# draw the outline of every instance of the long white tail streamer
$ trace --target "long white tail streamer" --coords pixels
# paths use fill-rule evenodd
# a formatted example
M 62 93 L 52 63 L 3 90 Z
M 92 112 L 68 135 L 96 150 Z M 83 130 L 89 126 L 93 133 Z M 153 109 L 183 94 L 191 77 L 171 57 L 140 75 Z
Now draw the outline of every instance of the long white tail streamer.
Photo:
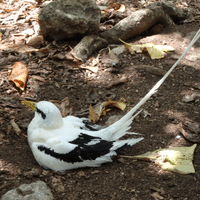
M 122 124 L 125 123 L 129 118 L 130 120 L 130 124 L 133 118 L 134 118 L 133 115 L 150 97 L 154 94 L 165 80 L 177 65 L 191 47 L 198 39 L 200 36 L 200 29 L 199 29 L 194 37 L 186 49 L 180 57 L 169 70 L 155 85 L 135 106 L 125 115 L 118 121 L 111 125 L 110 127 L 111 129 L 114 128 L 114 129 Z

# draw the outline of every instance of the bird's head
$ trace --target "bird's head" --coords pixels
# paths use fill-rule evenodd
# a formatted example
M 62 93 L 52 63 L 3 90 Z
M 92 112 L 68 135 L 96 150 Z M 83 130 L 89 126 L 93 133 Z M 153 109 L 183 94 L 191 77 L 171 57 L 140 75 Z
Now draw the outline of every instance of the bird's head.
M 38 127 L 46 129 L 51 129 L 60 128 L 58 127 L 62 126 L 63 122 L 62 116 L 59 110 L 53 103 L 46 101 L 41 101 L 37 103 L 32 102 L 28 101 L 21 102 L 29 107 L 34 111 L 35 111 L 35 115 L 31 123 L 35 124 L 35 128 L 39 128 Z

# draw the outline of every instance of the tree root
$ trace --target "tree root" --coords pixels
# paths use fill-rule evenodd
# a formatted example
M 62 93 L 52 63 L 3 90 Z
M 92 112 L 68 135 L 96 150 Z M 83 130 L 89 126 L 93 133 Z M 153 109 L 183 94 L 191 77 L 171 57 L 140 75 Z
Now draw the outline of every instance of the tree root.
M 187 13 L 180 9 L 176 8 L 173 4 L 165 2 L 157 2 L 148 6 L 147 8 L 134 12 L 130 15 L 119 22 L 112 28 L 98 35 L 100 36 L 94 35 L 86 36 L 80 41 L 81 42 L 74 47 L 74 52 L 78 58 L 83 61 L 86 61 L 91 54 L 102 48 L 105 48 L 109 44 L 115 44 L 120 43 L 119 39 L 126 40 L 131 38 L 142 33 L 154 25 L 159 23 L 163 25 L 163 27 L 174 25 L 174 20 L 177 21 L 187 18 Z

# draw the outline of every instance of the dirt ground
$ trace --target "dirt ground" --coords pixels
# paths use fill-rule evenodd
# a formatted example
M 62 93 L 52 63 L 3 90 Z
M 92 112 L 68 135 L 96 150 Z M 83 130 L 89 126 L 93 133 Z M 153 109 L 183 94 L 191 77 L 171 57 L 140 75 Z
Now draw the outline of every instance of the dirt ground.
M 160 34 L 149 36 L 140 36 L 133 38 L 132 42 L 136 44 L 151 42 L 155 44 L 166 44 L 174 47 L 175 52 L 168 54 L 164 59 L 152 60 L 148 54 L 138 54 L 132 55 L 127 52 L 119 56 L 120 61 L 117 66 L 111 67 L 99 62 L 96 66 L 100 69 L 96 73 L 84 69 L 65 66 L 62 61 L 49 59 L 36 53 L 29 54 L 2 52 L 0 54 L 7 61 L 0 65 L 0 182 L 0 197 L 8 191 L 22 184 L 34 182 L 38 180 L 44 181 L 50 188 L 56 200 L 68 200 L 90 199 L 99 200 L 103 199 L 124 200 L 164 199 L 169 200 L 200 200 L 200 147 L 196 146 L 193 163 L 196 173 L 187 175 L 164 171 L 153 162 L 137 161 L 130 159 L 122 159 L 118 156 L 114 158 L 112 163 L 103 164 L 100 168 L 88 168 L 72 170 L 62 173 L 58 173 L 44 169 L 38 165 L 33 156 L 28 144 L 26 135 L 27 127 L 34 115 L 31 111 L 20 103 L 26 97 L 32 98 L 37 101 L 46 100 L 55 100 L 59 102 L 67 96 L 75 114 L 79 111 L 87 109 L 89 105 L 86 101 L 92 89 L 96 96 L 96 103 L 105 101 L 110 94 L 114 94 L 114 100 L 124 100 L 127 106 L 124 112 L 114 108 L 106 116 L 102 116 L 99 124 L 104 125 L 110 116 L 117 115 L 122 115 L 135 105 L 154 85 L 162 76 L 159 70 L 147 70 L 136 66 L 147 65 L 166 71 L 171 67 L 184 51 L 188 44 L 184 38 L 190 31 L 196 31 L 200 28 L 199 21 L 179 24 L 164 29 Z M 118 155 L 138 155 L 161 148 L 184 146 L 193 146 L 192 142 L 187 141 L 180 132 L 179 123 L 187 119 L 200 123 L 199 117 L 200 111 L 200 104 L 199 97 L 190 102 L 184 102 L 183 97 L 187 94 L 200 94 L 200 59 L 192 59 L 194 55 L 200 55 L 200 46 L 194 45 L 154 96 L 142 107 L 149 114 L 144 117 L 144 112 L 138 116 L 132 125 L 132 131 L 144 134 L 145 139 L 134 146 L 123 151 Z M 29 75 L 25 92 L 20 92 L 8 82 L 8 74 L 15 62 L 19 60 L 27 64 Z M 18 136 L 10 127 L 10 121 L 13 117 L 22 131 Z M 19 26 L 7 27 L 10 35 L 27 28 L 25 24 Z M 127 77 L 128 81 L 124 83 L 107 87 L 110 82 L 117 80 L 122 77 Z M 5 12 L 1 12 L 1 17 L 9 15 Z M 91 66 L 90 59 L 84 66 Z M 5 3 L 0 3 L 2 7 L 9 6 Z

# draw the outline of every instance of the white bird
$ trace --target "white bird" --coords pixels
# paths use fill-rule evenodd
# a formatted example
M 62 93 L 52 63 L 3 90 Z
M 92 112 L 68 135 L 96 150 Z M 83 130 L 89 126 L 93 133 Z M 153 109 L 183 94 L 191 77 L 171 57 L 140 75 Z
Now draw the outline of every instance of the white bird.
M 190 44 L 178 60 L 165 75 L 147 94 L 140 102 L 118 121 L 106 128 L 90 123 L 87 118 L 79 118 L 71 116 L 64 118 L 63 119 L 58 108 L 52 102 L 43 101 L 36 103 L 26 101 L 22 102 L 35 110 L 35 115 L 28 127 L 28 141 L 36 161 L 43 167 L 62 172 L 66 170 L 83 167 L 97 167 L 104 163 L 112 161 L 111 157 L 116 155 L 118 151 L 135 144 L 143 139 L 143 137 L 135 139 L 118 140 L 127 133 L 132 134 L 138 134 L 136 133 L 129 133 L 130 126 L 134 118 L 138 113 L 134 117 L 133 115 L 156 91 L 176 66 L 189 49 L 196 41 L 200 36 L 200 30 L 199 30 Z
M 35 115 L 28 127 L 28 141 L 36 160 L 42 167 L 62 172 L 66 170 L 83 167 L 99 167 L 102 163 L 111 162 L 111 157 L 116 155 L 118 151 L 135 144 L 143 139 L 143 137 L 135 139 L 119 140 L 118 139 L 125 135 L 130 128 L 133 118 L 128 116 L 118 121 L 114 124 L 108 127 L 104 127 L 93 124 L 85 118 L 80 118 L 72 116 L 68 116 L 63 119 L 58 108 L 52 102 L 43 101 L 36 103 L 26 102 L 25 100 L 24 104 L 28 105 L 34 109 L 35 109 Z M 133 135 L 137 133 L 129 133 Z

